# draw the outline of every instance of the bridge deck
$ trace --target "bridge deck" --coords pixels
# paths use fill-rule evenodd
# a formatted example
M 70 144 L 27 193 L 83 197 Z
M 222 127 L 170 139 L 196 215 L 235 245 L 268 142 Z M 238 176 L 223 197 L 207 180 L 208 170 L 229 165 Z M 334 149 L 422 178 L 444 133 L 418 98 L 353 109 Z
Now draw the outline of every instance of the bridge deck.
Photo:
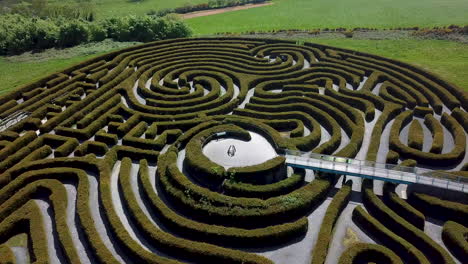
M 416 168 L 404 167 L 392 164 L 385 164 L 338 157 L 318 154 L 306 154 L 295 151 L 287 151 L 284 155 L 288 166 L 339 174 L 386 181 L 397 183 L 409 184 L 416 183 L 454 190 L 468 193 L 468 179 L 438 172 Z

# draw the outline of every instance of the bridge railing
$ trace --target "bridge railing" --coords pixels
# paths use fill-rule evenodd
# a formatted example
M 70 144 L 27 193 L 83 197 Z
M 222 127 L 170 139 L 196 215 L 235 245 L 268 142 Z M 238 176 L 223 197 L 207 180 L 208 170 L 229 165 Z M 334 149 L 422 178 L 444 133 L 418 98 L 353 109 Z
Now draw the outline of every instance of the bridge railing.
M 452 189 L 459 189 L 462 191 L 468 187 L 468 178 L 444 172 L 431 170 L 422 168 L 409 167 L 393 164 L 381 163 L 370 161 L 360 160 L 315 153 L 305 152 L 294 150 L 286 150 L 282 150 L 283 155 L 290 155 L 303 161 L 313 159 L 329 163 L 346 164 L 346 168 L 353 168 L 358 170 L 363 173 L 368 173 L 369 175 L 386 174 L 392 179 L 399 178 L 403 181 L 409 177 L 413 176 L 416 182 L 418 182 L 435 185 Z M 321 166 L 324 163 L 319 162 Z
M 4 131 L 5 130 L 9 127 L 15 124 L 23 119 L 27 117 L 31 114 L 30 112 L 22 111 L 17 111 L 2 119 L 0 121 L 0 132 Z

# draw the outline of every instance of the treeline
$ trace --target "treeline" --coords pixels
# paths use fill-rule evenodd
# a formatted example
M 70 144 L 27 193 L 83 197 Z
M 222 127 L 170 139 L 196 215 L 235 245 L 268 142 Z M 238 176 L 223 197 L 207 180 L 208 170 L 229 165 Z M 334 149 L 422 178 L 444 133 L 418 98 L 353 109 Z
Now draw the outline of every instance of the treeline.
M 171 38 L 186 37 L 191 36 L 191 30 L 185 23 L 172 16 L 163 17 L 147 16 L 131 16 L 111 18 L 96 22 L 92 22 L 81 19 L 69 19 L 61 17 L 44 19 L 37 17 L 29 17 L 17 14 L 8 14 L 0 16 L 0 55 L 11 55 L 33 50 L 39 50 L 56 47 L 57 48 L 69 47 L 89 42 L 101 41 L 107 38 L 111 38 L 117 41 L 133 41 L 146 42 Z
M 149 15 L 163 16 L 172 13 L 184 14 L 186 13 L 204 10 L 216 9 L 221 8 L 237 6 L 249 4 L 254 4 L 266 2 L 271 0 L 211 0 L 206 3 L 202 3 L 193 5 L 189 4 L 186 4 L 180 7 L 174 8 L 169 8 L 158 10 L 152 10 L 147 13 Z
M 54 2 L 50 2 L 47 0 L 31 0 L 29 1 L 22 1 L 13 5 L 4 7 L 0 12 L 3 13 L 18 14 L 29 17 L 50 18 L 56 18 L 61 17 L 69 19 L 81 19 L 89 21 L 95 21 L 95 3 L 91 0 L 66 0 Z

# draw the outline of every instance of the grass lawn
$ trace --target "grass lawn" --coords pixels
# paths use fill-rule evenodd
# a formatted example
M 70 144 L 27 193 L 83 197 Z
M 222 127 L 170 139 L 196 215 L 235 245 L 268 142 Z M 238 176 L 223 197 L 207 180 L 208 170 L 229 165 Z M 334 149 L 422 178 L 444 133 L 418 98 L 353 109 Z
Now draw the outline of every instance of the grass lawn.
M 468 49 L 468 45 L 455 42 L 438 40 L 413 40 L 409 39 L 391 40 L 334 39 L 312 38 L 302 40 L 339 47 L 347 48 L 379 55 L 404 61 L 424 68 L 431 72 L 438 74 L 448 81 L 453 83 L 468 92 Z M 37 55 L 27 54 L 14 57 L 0 57 L 0 93 L 10 90 L 20 85 L 27 83 L 51 73 L 58 71 L 81 61 L 115 49 L 131 45 L 134 43 L 126 43 L 120 44 L 113 42 L 109 42 L 105 44 L 90 44 L 60 51 L 53 50 Z
M 347 28 L 362 27 L 383 28 L 406 27 L 418 26 L 422 27 L 455 24 L 463 25 L 468 24 L 468 1 L 464 0 L 377 0 L 371 1 L 367 0 L 275 0 L 273 5 L 189 19 L 187 21 L 196 34 L 212 34 L 218 32 L 242 32 L 260 30 L 332 28 L 342 27 Z

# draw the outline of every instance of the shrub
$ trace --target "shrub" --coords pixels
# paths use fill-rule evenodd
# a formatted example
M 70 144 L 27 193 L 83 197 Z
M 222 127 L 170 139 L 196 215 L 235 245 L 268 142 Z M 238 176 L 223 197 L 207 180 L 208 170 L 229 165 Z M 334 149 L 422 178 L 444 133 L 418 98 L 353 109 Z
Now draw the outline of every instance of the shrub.
M 89 25 L 89 40 L 99 42 L 97 41 L 102 41 L 107 38 L 107 32 L 103 25 L 102 24 L 92 23 L 90 24 Z
M 104 20 L 102 24 L 107 30 L 107 35 L 112 38 L 119 41 L 138 41 L 145 42 L 170 38 L 183 37 L 187 37 L 191 35 L 191 30 L 181 21 L 171 18 L 163 18 L 147 16 L 127 16 L 129 17 L 112 18 Z
M 84 22 L 78 21 L 74 21 L 66 22 L 64 21 L 59 30 L 58 37 L 58 46 L 63 47 L 71 47 L 88 41 L 90 33 L 88 27 Z
M 60 16 L 45 19 L 36 17 L 29 17 L 16 14 L 8 14 L 0 16 L 0 55 L 13 54 L 17 54 L 25 51 L 45 49 L 55 47 L 69 47 L 84 43 L 91 41 L 101 41 L 108 37 L 118 41 L 135 41 L 146 42 L 171 38 L 187 37 L 191 35 L 191 29 L 183 22 L 174 17 L 167 17 L 163 18 L 148 16 L 130 16 L 106 19 L 101 22 L 91 22 L 75 18 L 64 18 Z

